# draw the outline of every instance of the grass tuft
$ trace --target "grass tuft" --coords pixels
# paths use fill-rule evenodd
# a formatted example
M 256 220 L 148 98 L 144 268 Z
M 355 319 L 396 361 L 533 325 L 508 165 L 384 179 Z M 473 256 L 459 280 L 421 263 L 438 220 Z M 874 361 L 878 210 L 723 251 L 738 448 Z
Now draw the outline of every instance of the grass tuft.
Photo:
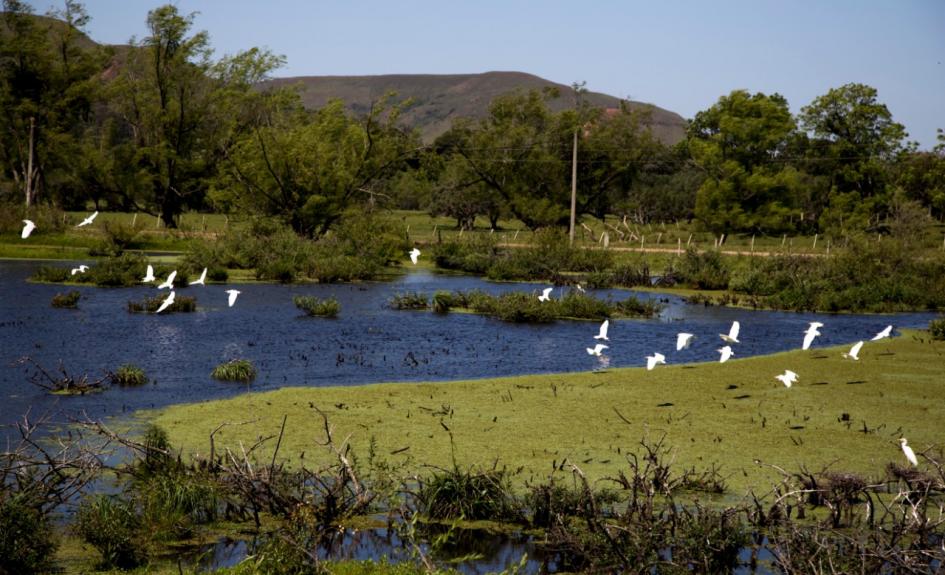
M 126 364 L 119 367 L 116 371 L 109 374 L 109 377 L 112 384 L 122 386 L 136 386 L 148 383 L 148 379 L 143 369 L 133 364 Z
M 225 381 L 231 381 L 247 383 L 251 382 L 256 376 L 256 369 L 250 361 L 245 359 L 234 359 L 216 366 L 210 375 L 215 379 Z
M 146 298 L 140 302 L 128 301 L 127 308 L 130 313 L 155 313 L 167 297 L 167 295 L 159 295 L 154 297 Z M 176 312 L 196 312 L 196 298 L 191 296 L 183 296 L 175 295 L 175 301 L 167 308 L 161 314 Z
M 75 309 L 81 296 L 80 291 L 75 290 L 64 293 L 58 293 L 52 298 L 51 303 L 52 307 L 59 308 L 68 308 Z
M 309 317 L 328 317 L 333 318 L 337 316 L 340 310 L 340 303 L 334 298 L 321 299 L 313 296 L 295 296 L 293 299 L 295 306 L 306 313 Z

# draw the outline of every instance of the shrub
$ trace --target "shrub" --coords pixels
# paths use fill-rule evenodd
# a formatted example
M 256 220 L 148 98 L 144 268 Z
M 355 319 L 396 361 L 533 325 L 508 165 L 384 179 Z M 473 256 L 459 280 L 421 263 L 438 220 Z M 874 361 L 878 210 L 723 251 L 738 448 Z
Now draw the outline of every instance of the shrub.
M 62 293 L 58 293 L 52 298 L 51 303 L 52 307 L 59 308 L 77 308 L 77 304 L 81 296 L 79 291 L 74 290 L 64 294 Z
M 97 549 L 102 557 L 102 567 L 126 569 L 133 568 L 143 563 L 146 558 L 145 542 L 140 531 L 141 521 L 131 501 L 115 497 L 100 495 L 85 500 L 80 504 L 76 517 L 75 530 L 82 539 Z
M 469 302 L 473 310 L 490 315 L 504 321 L 519 323 L 545 323 L 554 321 L 557 313 L 557 306 L 552 302 L 541 302 L 535 295 L 518 292 L 510 292 L 497 297 L 488 296 L 484 298 L 479 296 Z
M 555 302 L 558 309 L 557 312 L 558 317 L 574 318 L 581 319 L 603 319 L 609 317 L 612 312 L 612 305 L 605 301 L 571 290 L 563 298 Z
M 155 313 L 159 308 L 168 296 L 166 295 L 159 295 L 154 297 L 146 298 L 140 302 L 128 301 L 127 308 L 130 313 Z M 162 312 L 162 314 L 176 312 L 195 312 L 197 307 L 196 304 L 196 298 L 191 296 L 183 296 L 175 295 L 175 301 Z
M 38 282 L 59 283 L 66 282 L 71 278 L 70 269 L 51 266 L 41 266 L 32 277 L 31 279 Z
M 306 312 L 308 316 L 327 317 L 336 317 L 340 310 L 340 305 L 336 298 L 321 299 L 313 296 L 295 296 L 293 300 L 296 307 Z
M 464 298 L 458 292 L 455 294 L 450 291 L 436 291 L 432 299 L 432 307 L 434 312 L 439 313 L 448 313 L 452 307 L 464 307 Z
M 680 281 L 698 289 L 728 289 L 730 273 L 719 250 L 700 252 L 693 248 L 689 248 L 677 266 L 672 270 Z
M 57 546 L 48 517 L 34 505 L 30 505 L 20 494 L 11 496 L 0 498 L 0 573 L 21 574 L 46 573 L 53 571 L 53 558 Z
M 394 295 L 388 302 L 390 307 L 397 310 L 424 310 L 428 308 L 428 300 L 425 294 L 418 292 L 407 292 Z
M 233 381 L 247 383 L 251 382 L 256 376 L 256 369 L 250 361 L 245 359 L 234 359 L 219 365 L 212 371 L 211 376 L 215 379 L 223 381 Z
M 119 367 L 116 371 L 109 374 L 110 383 L 121 386 L 135 386 L 147 384 L 148 379 L 143 369 L 133 364 L 126 364 Z
M 945 340 L 945 316 L 943 316 L 938 318 L 931 320 L 929 324 L 929 331 L 933 340 Z

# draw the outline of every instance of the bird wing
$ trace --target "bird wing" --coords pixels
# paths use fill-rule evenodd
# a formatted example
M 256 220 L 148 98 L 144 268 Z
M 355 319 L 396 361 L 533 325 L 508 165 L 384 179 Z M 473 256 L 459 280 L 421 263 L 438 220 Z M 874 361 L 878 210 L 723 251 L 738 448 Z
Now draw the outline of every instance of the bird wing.
M 546 288 L 543 290 L 543 294 L 546 298 L 549 297 L 550 297 L 550 295 L 553 290 L 553 288 L 549 287 L 550 288 Z
M 737 340 L 739 334 L 740 328 L 740 324 L 738 321 L 734 321 L 731 328 L 729 333 L 729 337 L 734 340 Z
M 605 320 L 600 327 L 599 334 L 594 339 L 607 339 L 607 335 L 609 327 L 609 320 Z
M 653 370 L 657 362 L 657 358 L 653 356 L 648 356 L 646 357 L 647 363 L 647 370 Z
M 175 296 L 175 292 L 172 291 L 168 296 L 162 303 L 160 307 L 157 309 L 156 313 L 160 313 L 169 307 L 174 302 Z
M 857 357 L 864 343 L 863 341 L 859 341 L 852 346 L 850 350 L 849 355 L 854 358 L 858 358 Z
M 809 349 L 809 348 L 812 343 L 814 339 L 818 334 L 816 330 L 810 329 L 806 333 L 803 342 L 802 349 L 805 350 Z
M 665 357 L 663 354 L 656 352 L 655 354 L 654 352 L 654 357 L 657 362 L 665 364 Z

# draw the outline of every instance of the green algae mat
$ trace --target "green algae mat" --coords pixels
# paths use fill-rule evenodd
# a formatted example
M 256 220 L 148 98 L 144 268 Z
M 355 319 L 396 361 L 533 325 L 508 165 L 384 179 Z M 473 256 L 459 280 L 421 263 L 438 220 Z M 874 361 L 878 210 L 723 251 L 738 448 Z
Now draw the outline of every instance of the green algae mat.
M 213 430 L 218 454 L 225 446 L 238 451 L 264 437 L 277 436 L 286 421 L 278 459 L 311 466 L 330 461 L 321 413 L 328 417 L 336 442 L 348 438 L 356 457 L 364 463 L 370 450 L 382 460 L 422 474 L 426 465 L 450 466 L 453 456 L 460 465 L 503 466 L 518 471 L 517 481 L 544 478 L 565 461 L 581 468 L 591 479 L 600 480 L 627 469 L 627 457 L 641 452 L 640 440 L 662 441 L 670 448 L 675 470 L 718 468 L 727 481 L 730 494 L 765 493 L 782 477 L 773 465 L 789 471 L 827 469 L 880 477 L 888 463 L 906 464 L 897 439 L 907 437 L 924 466 L 923 451 L 938 458 L 945 436 L 945 342 L 930 340 L 926 332 L 908 332 L 898 338 L 866 343 L 857 362 L 841 357 L 849 346 L 798 351 L 716 363 L 659 366 L 651 372 L 637 367 L 596 373 L 572 373 L 430 383 L 392 383 L 351 387 L 287 388 L 265 393 L 247 393 L 232 399 L 174 406 L 143 415 L 168 431 L 171 441 L 187 455 L 208 454 Z M 800 379 L 790 389 L 774 378 L 788 368 L 798 373 Z M 255 452 L 267 464 L 276 443 L 272 438 Z

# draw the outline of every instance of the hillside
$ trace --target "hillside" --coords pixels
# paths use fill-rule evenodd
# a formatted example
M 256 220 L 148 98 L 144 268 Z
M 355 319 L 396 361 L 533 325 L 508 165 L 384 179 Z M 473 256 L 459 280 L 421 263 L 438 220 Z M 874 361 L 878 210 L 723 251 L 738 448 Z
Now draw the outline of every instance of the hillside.
M 479 118 L 486 114 L 490 102 L 497 96 L 518 89 L 539 89 L 551 86 L 560 89 L 561 97 L 551 103 L 551 108 L 557 111 L 573 105 L 574 97 L 572 88 L 533 75 L 519 72 L 488 72 L 480 74 L 462 74 L 440 75 L 408 74 L 369 76 L 314 76 L 279 78 L 267 82 L 273 86 L 300 85 L 303 102 L 309 108 L 321 108 L 330 98 L 338 98 L 344 101 L 352 111 L 363 113 L 367 111 L 371 102 L 389 91 L 395 91 L 400 99 L 412 98 L 415 104 L 402 115 L 407 123 L 420 129 L 425 141 L 431 141 L 450 127 L 453 120 L 460 117 Z M 679 114 L 648 104 L 630 101 L 631 108 L 649 107 L 651 111 L 651 128 L 654 134 L 665 143 L 672 144 L 682 140 L 685 132 L 685 121 Z M 605 94 L 590 92 L 584 96 L 594 107 L 615 108 L 619 106 L 620 99 Z

